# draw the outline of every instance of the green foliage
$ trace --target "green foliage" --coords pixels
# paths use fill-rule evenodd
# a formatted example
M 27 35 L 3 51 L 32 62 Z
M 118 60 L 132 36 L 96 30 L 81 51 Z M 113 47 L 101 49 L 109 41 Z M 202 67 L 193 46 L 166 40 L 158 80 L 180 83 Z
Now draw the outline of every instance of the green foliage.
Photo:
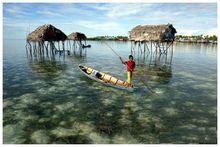
M 217 36 L 215 35 L 211 36 L 210 35 L 208 39 L 213 41 L 217 41 Z
M 210 35 L 203 36 L 205 35 L 192 35 L 188 36 L 184 35 L 176 35 L 175 37 L 177 40 L 182 39 L 192 39 L 196 41 L 204 39 L 210 41 L 217 41 L 217 36 L 216 35 L 208 36 Z
M 128 37 L 126 36 L 98 36 L 94 37 L 89 37 L 88 40 L 114 40 L 115 41 L 120 40 L 127 41 L 128 39 Z

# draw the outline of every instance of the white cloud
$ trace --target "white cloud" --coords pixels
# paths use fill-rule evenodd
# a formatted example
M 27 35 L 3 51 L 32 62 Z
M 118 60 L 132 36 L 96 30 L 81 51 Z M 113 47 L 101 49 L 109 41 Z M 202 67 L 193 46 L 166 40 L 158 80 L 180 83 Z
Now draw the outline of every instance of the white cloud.
M 127 6 L 121 5 L 117 6 L 116 6 L 112 8 L 112 10 L 107 13 L 107 16 L 110 17 L 123 17 L 131 15 L 136 14 L 140 11 L 142 10 L 138 9 L 134 9 L 131 5 L 125 5 Z
M 70 17 L 75 16 L 82 16 L 82 20 L 86 15 L 87 17 L 90 16 L 91 18 L 97 16 L 95 13 L 95 11 L 91 10 L 85 8 L 80 6 L 81 5 L 71 4 L 65 3 L 67 4 L 63 4 L 59 6 L 59 11 L 57 12 L 60 12 L 62 14 L 66 14 Z M 87 6 L 85 3 L 84 6 Z M 91 5 L 90 3 L 89 5 Z
M 182 11 L 177 11 L 172 14 L 173 15 L 177 15 L 175 16 L 180 15 L 185 13 Z
M 22 7 L 18 5 L 10 5 L 10 6 L 5 8 L 5 11 L 11 14 L 27 15 L 29 15 L 28 11 L 27 13 L 25 9 L 25 8 Z
M 108 11 L 112 9 L 113 6 L 114 8 L 114 4 L 109 4 L 103 5 L 97 4 L 93 4 L 93 8 L 94 8 L 98 10 L 108 10 Z
M 199 33 L 200 31 L 201 30 L 191 29 L 177 29 L 177 35 L 195 35 Z
M 218 33 L 217 34 L 217 29 L 216 28 L 212 28 L 212 29 L 203 30 L 193 29 L 177 29 L 177 35 L 217 35 Z
M 44 9 L 46 10 L 37 11 L 36 13 L 41 14 L 48 16 L 62 16 L 62 15 L 56 12 L 55 12 L 48 10 Z
M 204 35 L 218 35 L 218 33 L 217 28 L 213 28 L 211 29 L 205 30 Z
M 146 9 L 147 9 L 153 4 L 136 4 L 132 3 L 128 4 L 120 4 L 116 3 L 118 4 L 114 4 L 100 5 L 102 6 L 98 5 L 94 6 L 95 9 L 99 10 L 106 11 L 105 15 L 110 18 L 126 17 L 129 16 L 137 14 L 146 11 Z
M 118 24 L 114 22 L 105 22 L 101 23 L 92 21 L 80 21 L 76 24 L 81 24 L 82 26 L 90 29 L 101 30 L 105 31 L 107 30 L 111 30 L 118 29 L 120 27 L 119 24 Z

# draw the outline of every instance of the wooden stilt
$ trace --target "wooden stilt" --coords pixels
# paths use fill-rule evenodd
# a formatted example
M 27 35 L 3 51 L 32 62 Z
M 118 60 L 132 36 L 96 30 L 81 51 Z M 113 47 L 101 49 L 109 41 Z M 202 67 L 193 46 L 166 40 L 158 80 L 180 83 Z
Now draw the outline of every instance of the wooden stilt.
M 173 52 L 173 44 L 172 42 L 171 51 L 171 55 L 170 66 L 172 64 Z
M 131 43 L 130 54 L 133 55 L 132 46 L 133 48 L 132 40 Z
M 62 41 L 63 51 L 65 51 L 65 46 L 64 41 Z

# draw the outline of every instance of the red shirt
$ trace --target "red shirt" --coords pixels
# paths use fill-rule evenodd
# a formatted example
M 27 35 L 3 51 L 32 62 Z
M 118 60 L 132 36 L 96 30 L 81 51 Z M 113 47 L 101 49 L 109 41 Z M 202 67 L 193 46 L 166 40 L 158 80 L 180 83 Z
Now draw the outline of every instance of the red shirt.
M 126 66 L 126 70 L 129 71 L 133 71 L 133 70 L 135 67 L 135 62 L 133 60 L 129 60 L 125 62 Z

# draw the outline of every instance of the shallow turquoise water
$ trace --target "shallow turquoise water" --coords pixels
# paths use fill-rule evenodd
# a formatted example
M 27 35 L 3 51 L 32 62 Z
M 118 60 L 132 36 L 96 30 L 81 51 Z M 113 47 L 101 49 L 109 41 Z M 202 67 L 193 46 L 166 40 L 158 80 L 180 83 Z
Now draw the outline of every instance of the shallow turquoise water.
M 103 43 L 94 41 L 87 42 L 93 46 L 84 52 L 81 58 L 76 50 L 76 55 L 72 55 L 44 57 L 40 56 L 31 58 L 26 52 L 24 40 L 4 40 L 3 55 L 3 133 L 3 139 L 4 143 L 76 143 L 190 143 L 217 143 L 217 45 L 193 44 L 174 44 L 172 59 L 169 51 L 167 58 L 165 55 L 152 55 L 147 53 L 145 57 L 136 51 L 135 54 L 135 60 L 137 65 L 133 80 L 136 90 L 132 93 L 104 86 L 85 77 L 77 68 L 77 64 L 84 64 L 101 71 L 106 72 L 122 79 L 126 79 L 125 69 L 118 58 Z M 118 53 L 124 57 L 128 56 L 130 52 L 130 43 L 118 42 L 108 42 Z M 155 92 L 153 94 L 148 88 Z

